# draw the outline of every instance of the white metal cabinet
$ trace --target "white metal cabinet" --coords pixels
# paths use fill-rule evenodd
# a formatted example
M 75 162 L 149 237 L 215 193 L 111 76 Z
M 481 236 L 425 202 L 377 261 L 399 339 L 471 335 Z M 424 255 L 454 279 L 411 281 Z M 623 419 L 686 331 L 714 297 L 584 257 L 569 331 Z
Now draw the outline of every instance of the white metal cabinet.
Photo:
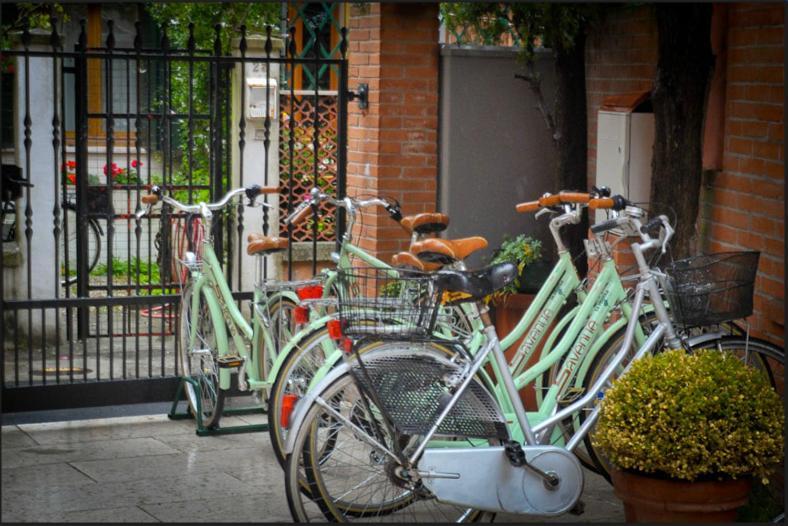
M 598 111 L 596 169 L 596 186 L 609 186 L 613 194 L 620 194 L 634 202 L 645 202 L 649 200 L 654 137 L 654 117 L 652 112 L 645 112 L 602 109 Z M 596 211 L 596 221 L 604 220 L 605 211 Z

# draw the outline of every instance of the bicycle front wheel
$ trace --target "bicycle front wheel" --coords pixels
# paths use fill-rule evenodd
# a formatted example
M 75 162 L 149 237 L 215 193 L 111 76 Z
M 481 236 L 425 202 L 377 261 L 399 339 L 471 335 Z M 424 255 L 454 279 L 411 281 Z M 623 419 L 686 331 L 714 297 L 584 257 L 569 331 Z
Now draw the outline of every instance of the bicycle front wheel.
M 271 389 L 268 402 L 269 420 L 269 432 L 273 449 L 276 457 L 281 466 L 285 467 L 284 445 L 287 435 L 289 420 L 293 405 L 304 396 L 315 374 L 325 361 L 327 354 L 336 349 L 334 342 L 330 339 L 327 329 L 322 328 L 316 330 L 304 337 L 302 342 L 292 347 L 281 366 Z M 288 409 L 283 410 L 284 405 L 288 404 Z
M 191 378 L 196 385 L 186 382 L 185 387 L 188 402 L 193 415 L 200 415 L 205 428 L 217 428 L 224 407 L 225 393 L 219 386 L 218 353 L 216 334 L 218 324 L 224 324 L 224 320 L 213 318 L 203 294 L 198 294 L 198 308 L 193 309 L 192 299 L 193 295 L 193 287 L 190 283 L 184 291 L 181 301 L 180 334 L 180 351 L 182 374 Z M 193 330 L 195 339 L 190 338 Z

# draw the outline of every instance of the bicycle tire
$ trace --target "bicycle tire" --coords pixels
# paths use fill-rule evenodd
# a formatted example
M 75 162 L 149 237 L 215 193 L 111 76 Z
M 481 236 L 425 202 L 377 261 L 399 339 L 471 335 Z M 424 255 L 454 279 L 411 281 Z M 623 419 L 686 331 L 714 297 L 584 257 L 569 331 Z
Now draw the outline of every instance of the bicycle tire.
M 777 346 L 763 340 L 755 338 L 749 338 L 748 346 L 752 354 L 752 363 L 764 372 L 772 385 L 782 397 L 782 372 L 784 368 L 784 351 Z M 589 368 L 586 376 L 583 380 L 584 391 L 589 388 L 599 376 L 613 354 L 619 349 L 623 332 L 619 338 L 611 338 L 611 343 L 607 344 L 597 355 Z M 743 350 L 747 338 L 739 336 L 721 336 L 720 338 L 693 346 L 690 351 L 709 348 L 715 348 L 725 352 L 734 352 L 738 350 Z M 610 482 L 609 464 L 598 450 L 593 445 L 593 426 L 583 439 L 587 452 L 594 462 L 598 473 Z M 580 414 L 581 424 L 583 419 L 583 413 Z
M 321 360 L 322 348 L 310 347 L 305 345 L 291 353 L 281 367 L 271 391 L 271 396 L 268 401 L 269 415 L 276 415 L 273 419 L 269 418 L 269 429 L 273 449 L 284 470 L 286 466 L 286 457 L 284 453 L 284 445 L 287 433 L 283 432 L 283 428 L 278 418 L 281 413 L 286 388 L 293 384 L 300 384 L 308 388 L 314 375 L 309 375 L 308 369 L 315 371 L 324 364 L 325 356 Z M 359 355 L 363 355 L 380 347 L 383 342 L 374 342 L 361 346 L 358 350 Z M 302 379 L 293 379 L 292 375 L 300 365 L 306 367 L 302 370 L 307 376 Z M 302 477 L 301 491 L 311 498 L 311 492 L 305 478 Z M 442 352 L 449 356 L 452 352 L 450 349 L 440 346 Z M 313 362 L 305 364 L 300 363 L 305 359 Z M 336 364 L 343 363 L 339 360 Z
M 279 294 L 268 298 L 267 305 L 272 335 L 272 340 L 276 350 L 277 355 L 292 338 L 296 332 L 292 312 L 298 305 L 296 302 L 286 296 Z M 272 368 L 275 358 L 273 354 L 264 348 L 265 344 L 265 340 L 260 337 L 258 352 L 261 359 L 259 361 L 261 369 L 260 374 L 260 378 L 267 379 Z
M 326 328 L 320 328 L 306 335 L 303 340 L 304 343 L 293 347 L 283 361 L 269 393 L 268 406 L 269 421 L 268 426 L 270 439 L 275 456 L 281 467 L 285 467 L 284 445 L 287 434 L 286 428 L 282 425 L 281 418 L 284 396 L 303 389 L 303 391 L 295 395 L 300 397 L 306 394 L 306 389 L 318 368 L 324 363 L 325 355 L 323 344 L 326 340 L 331 341 Z M 300 372 L 301 376 L 293 379 L 293 375 Z
M 332 429 L 331 423 L 342 423 L 329 412 L 321 411 L 322 406 L 314 403 L 299 428 L 291 431 L 297 433 L 294 451 L 287 457 L 285 473 L 289 506 L 294 519 L 300 521 L 330 520 L 343 522 L 357 520 L 368 522 L 403 512 L 392 519 L 397 521 L 414 522 L 421 520 L 447 522 L 448 510 L 454 515 L 467 521 L 491 520 L 495 515 L 479 510 L 471 510 L 438 502 L 432 497 L 422 498 L 413 490 L 401 487 L 392 473 L 393 467 L 376 461 L 375 448 L 370 448 L 369 457 L 362 455 L 362 465 L 365 457 L 375 465 L 362 466 L 361 476 L 366 478 L 362 484 L 355 484 L 362 494 L 342 491 L 335 500 L 327 486 L 335 486 L 336 480 L 341 484 L 354 484 L 354 479 L 348 463 L 331 477 L 316 471 L 329 466 L 329 462 L 348 457 L 346 451 L 370 446 L 354 430 L 342 425 Z M 449 349 L 436 344 L 424 344 L 421 351 L 413 349 L 413 345 L 402 342 L 387 342 L 376 347 L 383 353 L 408 346 L 405 351 L 409 356 L 418 352 L 443 356 L 444 360 L 455 353 Z M 350 418 L 362 432 L 375 429 L 371 424 L 376 418 L 377 411 L 369 415 L 363 404 L 336 403 L 336 407 L 350 409 Z M 331 402 L 339 394 L 358 392 L 352 374 L 346 373 L 324 389 L 323 398 Z M 324 442 L 316 443 L 316 429 L 330 430 Z M 299 472 L 302 467 L 311 499 L 306 498 Z M 376 487 L 382 490 L 375 494 L 381 497 L 381 502 L 372 505 L 370 496 Z M 406 435 L 400 445 L 407 443 L 409 439 Z M 367 499 L 364 503 L 357 502 L 357 498 Z M 340 437 L 343 430 L 350 436 Z M 441 509 L 430 512 L 426 507 Z M 385 442 L 386 437 L 378 437 Z
M 191 383 L 184 383 L 186 395 L 190 410 L 195 417 L 201 412 L 202 426 L 207 429 L 217 428 L 223 411 L 226 394 L 219 386 L 218 369 L 217 361 L 218 355 L 215 339 L 216 327 L 218 323 L 225 323 L 223 319 L 218 320 L 211 315 L 204 294 L 199 294 L 199 303 L 196 323 L 198 323 L 197 332 L 195 343 L 200 343 L 202 348 L 210 350 L 210 356 L 201 354 L 194 358 L 194 354 L 190 351 L 190 325 L 195 322 L 192 310 L 192 286 L 190 282 L 185 289 L 181 301 L 180 324 L 180 355 L 183 376 L 189 376 L 199 384 L 199 411 L 198 407 L 198 395 Z
M 67 206 L 64 210 L 64 220 L 68 225 L 68 237 L 66 237 L 64 231 L 61 251 L 63 262 L 61 269 L 61 284 L 65 286 L 70 286 L 77 283 L 77 257 L 76 242 L 78 224 L 75 209 Z M 88 228 L 88 251 L 89 259 L 88 272 L 92 272 L 100 260 L 102 234 L 96 219 L 90 217 L 87 222 Z M 68 263 L 66 260 L 66 244 L 68 248 Z M 72 275 L 66 274 L 66 270 L 76 272 Z M 67 220 L 66 213 L 71 218 Z

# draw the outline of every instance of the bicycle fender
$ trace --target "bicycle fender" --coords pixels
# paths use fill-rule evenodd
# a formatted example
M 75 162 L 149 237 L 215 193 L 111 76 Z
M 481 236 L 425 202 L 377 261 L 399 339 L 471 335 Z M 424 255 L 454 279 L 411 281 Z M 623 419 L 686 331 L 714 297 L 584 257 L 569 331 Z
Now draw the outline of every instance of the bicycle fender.
M 325 376 L 314 388 L 310 389 L 304 397 L 297 401 L 295 408 L 292 414 L 284 448 L 285 456 L 293 453 L 298 429 L 300 428 L 309 410 L 320 394 L 334 382 L 344 375 L 350 372 L 350 364 L 346 363 L 340 363 Z
M 282 291 L 277 293 L 277 296 L 281 296 L 293 301 L 297 305 L 299 304 L 300 300 L 295 292 L 291 291 Z M 275 304 L 279 299 L 275 296 L 268 301 L 269 305 Z
M 204 296 L 210 312 L 216 333 L 217 355 L 222 356 L 228 353 L 229 347 L 226 329 L 222 312 L 213 290 L 209 287 L 201 287 L 200 291 Z M 219 382 L 220 388 L 225 390 L 230 388 L 231 384 L 231 373 L 230 369 L 224 368 L 219 369 Z M 223 321 L 220 323 L 215 323 L 216 318 Z
M 331 315 L 327 315 L 310 322 L 303 328 L 293 335 L 291 339 L 282 349 L 277 355 L 273 363 L 268 379 L 272 382 L 276 379 L 283 364 L 286 358 L 289 354 L 300 342 L 303 338 L 315 331 L 325 326 L 328 321 L 335 318 Z
M 687 344 L 689 348 L 694 348 L 695 346 L 715 341 L 722 338 L 726 334 L 722 332 L 710 332 L 687 338 Z

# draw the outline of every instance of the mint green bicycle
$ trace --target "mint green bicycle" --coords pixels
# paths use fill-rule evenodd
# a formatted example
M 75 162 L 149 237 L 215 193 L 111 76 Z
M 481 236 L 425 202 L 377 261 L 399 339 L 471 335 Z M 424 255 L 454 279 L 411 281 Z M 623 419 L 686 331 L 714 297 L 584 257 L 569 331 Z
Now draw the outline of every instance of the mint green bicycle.
M 322 292 L 319 298 L 301 301 L 300 308 L 310 308 L 310 319 L 323 320 L 334 315 L 327 314 L 326 306 L 335 305 L 337 270 L 350 268 L 360 263 L 376 269 L 390 269 L 394 265 L 404 264 L 424 270 L 425 266 L 411 254 L 406 252 L 395 255 L 390 265 L 368 253 L 352 242 L 351 232 L 361 210 L 379 206 L 384 208 L 392 219 L 403 227 L 411 236 L 411 246 L 428 236 L 443 231 L 448 225 L 448 217 L 438 213 L 424 213 L 402 217 L 398 202 L 377 197 L 369 199 L 359 199 L 348 197 L 336 199 L 314 188 L 304 202 L 296 208 L 286 220 L 285 224 L 297 224 L 308 217 L 313 208 L 324 202 L 346 211 L 348 218 L 346 231 L 341 240 L 339 250 L 332 255 L 336 268 L 324 269 L 321 276 Z M 304 392 L 314 373 L 325 360 L 334 363 L 341 352 L 326 332 L 320 338 L 305 346 L 289 347 L 287 355 L 273 365 L 270 377 L 274 379 L 268 398 L 269 420 L 269 433 L 275 454 L 280 463 L 284 462 L 283 449 L 289 416 L 297 400 Z M 446 338 L 463 338 L 471 333 L 473 324 L 468 320 L 474 309 L 466 307 L 443 309 L 436 331 Z
M 192 380 L 184 384 L 190 410 L 206 429 L 216 428 L 219 424 L 233 372 L 237 372 L 239 390 L 261 392 L 267 390 L 273 382 L 271 371 L 277 368 L 277 363 L 293 348 L 312 345 L 326 333 L 325 324 L 330 317 L 316 318 L 291 335 L 291 314 L 299 300 L 295 289 L 312 281 L 281 281 L 260 279 L 263 260 L 259 261 L 257 282 L 253 296 L 251 323 L 245 318 L 233 297 L 213 247 L 212 228 L 213 213 L 222 210 L 236 198 L 246 195 L 249 206 L 255 206 L 255 199 L 262 194 L 278 193 L 278 188 L 254 186 L 232 190 L 216 203 L 185 204 L 163 194 L 161 187 L 153 186 L 150 194 L 142 197 L 142 202 L 149 206 L 136 214 L 139 218 L 150 212 L 153 205 L 159 202 L 185 213 L 200 216 L 205 234 L 201 242 L 200 258 L 193 252 L 186 252 L 182 263 L 187 270 L 182 288 L 179 353 L 182 374 Z M 285 250 L 289 240 L 251 233 L 247 249 L 249 255 L 263 256 Z M 259 206 L 271 206 L 262 202 Z
M 356 340 L 352 358 L 333 368 L 317 385 L 313 385 L 296 410 L 287 442 L 286 490 L 294 520 L 375 521 L 476 521 L 488 514 L 482 510 L 556 516 L 573 508 L 582 491 L 582 472 L 573 454 L 593 427 L 597 414 L 595 402 L 609 380 L 630 362 L 665 345 L 690 347 L 728 341 L 726 337 L 702 334 L 699 340 L 680 338 L 674 330 L 656 282 L 660 274 L 645 263 L 644 251 L 665 247 L 673 231 L 664 215 L 642 224 L 643 211 L 633 206 L 620 207 L 620 216 L 591 230 L 597 236 L 613 228 L 628 228 L 627 236 L 639 236 L 643 241 L 632 245 L 640 270 L 634 299 L 621 294 L 610 255 L 563 338 L 546 354 L 549 361 L 558 348 L 571 343 L 570 354 L 563 354 L 560 370 L 584 363 L 583 359 L 574 360 L 575 351 L 595 345 L 594 335 L 604 334 L 616 325 L 608 317 L 617 310 L 628 319 L 622 341 L 612 356 L 598 364 L 588 388 L 563 407 L 556 403 L 563 385 L 570 383 L 572 375 L 558 373 L 538 412 L 525 412 L 518 395 L 520 379 L 513 378 L 485 309 L 480 313 L 485 327 L 483 345 L 467 361 L 441 359 L 438 352 L 410 341 L 384 343 L 366 354 L 357 351 L 365 342 Z M 476 272 L 439 272 L 431 278 L 438 288 L 466 292 L 474 302 L 502 286 L 515 269 L 492 267 Z M 658 322 L 645 340 L 638 344 L 645 295 L 649 296 Z M 590 408 L 568 440 L 552 445 L 557 427 Z M 485 359 L 492 350 L 496 382 L 490 386 L 483 378 Z M 352 308 L 355 297 L 340 304 L 340 316 L 352 322 Z M 358 339 L 360 335 L 350 323 L 346 334 Z M 660 229 L 658 239 L 648 235 L 655 227 Z M 542 361 L 524 374 L 542 366 Z M 595 204 L 606 208 L 609 201 Z
M 199 215 L 205 234 L 201 242 L 201 257 L 187 251 L 182 262 L 188 272 L 182 291 L 180 330 L 180 358 L 184 375 L 193 380 L 185 384 L 186 397 L 193 414 L 198 415 L 205 429 L 218 427 L 233 372 L 237 372 L 239 390 L 262 393 L 271 387 L 281 367 L 282 361 L 296 349 L 310 350 L 318 348 L 330 353 L 335 347 L 327 332 L 326 324 L 335 315 L 322 308 L 311 309 L 308 317 L 294 329 L 294 313 L 299 303 L 299 293 L 306 288 L 322 287 L 324 304 L 329 304 L 333 281 L 331 271 L 314 280 L 284 281 L 261 278 L 263 261 L 259 261 L 253 303 L 251 323 L 244 317 L 233 298 L 213 246 L 211 231 L 213 213 L 221 210 L 238 197 L 245 195 L 249 201 L 248 206 L 255 206 L 256 196 L 278 192 L 277 188 L 263 188 L 256 186 L 232 190 L 216 203 L 185 204 L 163 194 L 162 189 L 156 186 L 141 200 L 149 207 L 137 213 L 140 218 L 159 201 L 184 213 Z M 447 219 L 440 214 L 424 214 L 420 217 L 402 218 L 397 204 L 381 199 L 361 201 L 345 198 L 349 210 L 380 205 L 412 232 L 415 240 L 427 231 L 434 232 L 446 227 Z M 285 250 L 289 244 L 287 239 L 250 233 L 247 249 L 249 255 L 263 256 Z M 356 257 L 374 267 L 389 268 L 387 264 L 356 247 L 347 246 L 340 259 L 340 265 L 350 265 L 350 257 Z M 291 215 L 290 221 L 299 220 Z
M 583 206 L 589 203 L 595 207 L 602 192 L 593 194 L 564 192 L 554 195 L 545 194 L 539 201 L 519 204 L 517 208 L 521 213 L 537 211 L 558 213 L 550 222 L 550 229 L 559 252 L 558 262 L 518 324 L 500 343 L 506 351 L 521 337 L 526 336 L 508 365 L 518 391 L 530 383 L 536 384 L 540 408 L 531 418 L 540 421 L 545 419 L 572 396 L 576 395 L 590 364 L 610 340 L 620 337 L 631 314 L 626 301 L 626 292 L 612 260 L 605 264 L 591 291 L 587 292 L 581 285 L 571 258 L 562 241 L 560 231 L 564 226 L 578 223 Z M 286 397 L 301 399 L 343 359 L 340 350 L 326 355 L 321 349 L 295 349 L 284 361 L 270 394 L 269 407 L 278 410 L 285 405 L 280 401 Z M 460 270 L 465 268 L 457 258 L 457 241 L 430 239 L 412 245 L 413 252 L 430 262 Z M 463 307 L 471 330 L 462 331 L 469 355 L 478 351 L 484 340 L 483 327 L 475 303 L 462 303 L 454 309 Z M 280 456 L 290 417 L 289 413 L 269 427 L 275 452 Z M 546 438 L 558 443 L 571 433 L 567 421 Z M 561 308 L 574 294 L 579 304 L 559 318 Z M 537 363 L 526 370 L 526 366 L 543 341 L 542 350 Z M 580 452 L 579 457 L 589 468 L 594 469 L 593 458 Z M 359 347 L 359 354 L 378 348 L 378 344 Z M 480 373 L 488 385 L 495 385 L 483 368 Z M 605 326 L 605 320 L 615 312 L 618 320 Z M 635 335 L 639 344 L 646 336 L 639 329 Z M 492 364 L 494 378 L 501 378 L 501 372 Z M 497 386 L 495 394 L 505 398 L 501 386 Z M 439 352 L 451 353 L 441 344 Z M 546 389 L 547 395 L 543 401 L 541 395 Z M 553 330 L 548 330 L 555 321 Z

